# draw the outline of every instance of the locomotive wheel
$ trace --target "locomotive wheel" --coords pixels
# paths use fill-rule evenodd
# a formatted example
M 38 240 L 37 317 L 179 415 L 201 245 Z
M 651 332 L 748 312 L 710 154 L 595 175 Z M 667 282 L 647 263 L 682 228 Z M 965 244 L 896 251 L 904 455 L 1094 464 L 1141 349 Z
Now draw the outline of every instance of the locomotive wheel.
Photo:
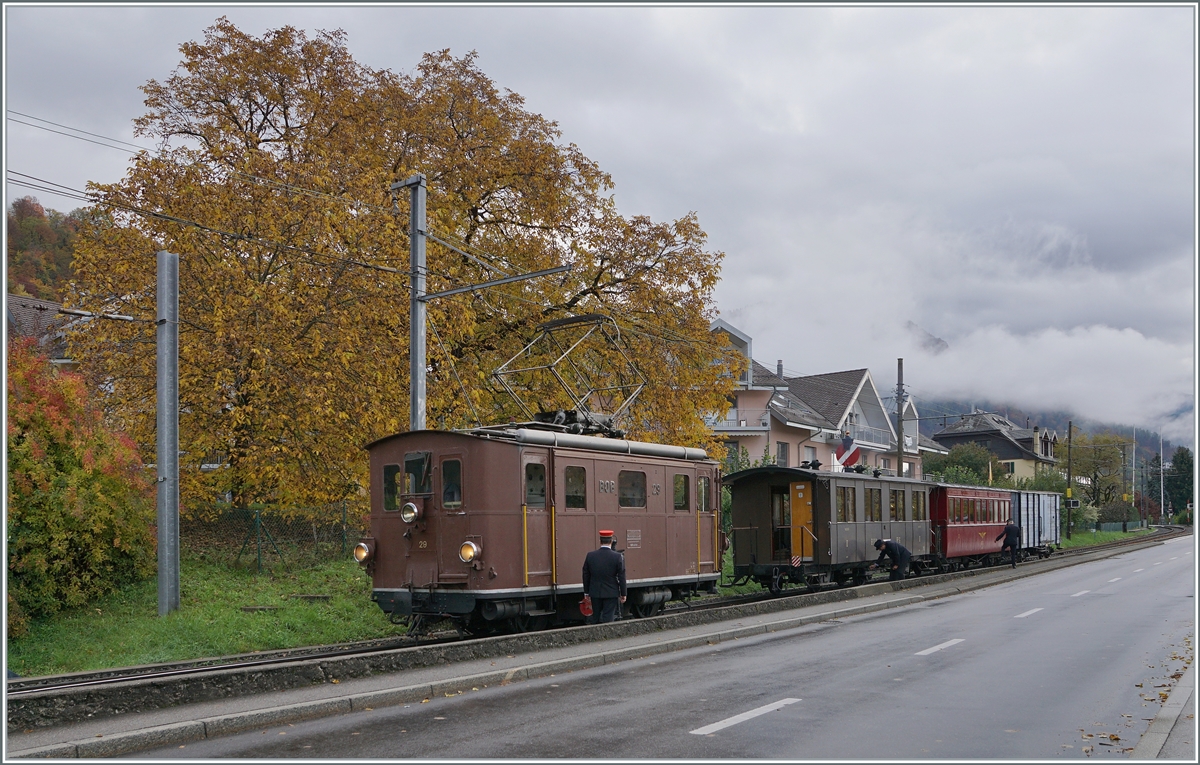
M 525 614 L 521 614 L 511 619 L 514 629 L 518 632 L 523 633 L 544 630 L 546 626 L 546 620 L 545 616 L 532 616 Z
M 660 602 L 654 603 L 633 605 L 631 609 L 632 615 L 637 618 L 648 618 L 656 615 L 662 611 L 664 604 Z

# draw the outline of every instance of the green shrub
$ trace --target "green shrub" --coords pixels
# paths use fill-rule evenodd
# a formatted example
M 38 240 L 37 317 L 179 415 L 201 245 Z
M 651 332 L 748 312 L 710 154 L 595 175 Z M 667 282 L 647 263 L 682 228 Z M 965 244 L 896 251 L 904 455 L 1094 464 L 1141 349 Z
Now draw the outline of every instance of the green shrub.
M 57 371 L 29 338 L 9 342 L 7 377 L 7 445 L 8 635 L 23 635 L 31 618 L 50 615 L 65 607 L 82 605 L 124 584 L 151 575 L 155 567 L 155 539 L 150 528 L 154 518 L 153 485 L 130 439 L 104 429 L 100 411 L 90 404 L 81 377 Z

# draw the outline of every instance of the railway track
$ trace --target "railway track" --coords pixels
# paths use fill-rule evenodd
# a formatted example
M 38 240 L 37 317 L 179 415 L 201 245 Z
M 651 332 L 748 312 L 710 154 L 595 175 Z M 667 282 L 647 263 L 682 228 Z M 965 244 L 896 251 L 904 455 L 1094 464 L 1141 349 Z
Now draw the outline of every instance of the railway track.
M 455 632 L 439 632 L 416 638 L 402 637 L 328 646 L 322 646 L 270 651 L 245 655 L 149 665 L 144 666 L 30 678 L 14 678 L 7 681 L 6 696 L 13 698 L 55 691 L 79 690 L 115 685 L 131 681 L 173 678 L 227 670 L 251 669 L 295 662 L 374 654 L 402 648 L 434 646 L 462 642 L 472 639 L 459 637 Z M 816 591 L 840 588 L 832 584 L 816 589 L 790 588 L 778 596 L 765 592 L 730 596 L 718 596 L 670 605 L 661 613 L 674 614 L 797 597 Z M 1157 527 L 1151 535 L 1054 553 L 1047 561 L 1154 540 L 1164 540 L 1184 535 L 1188 530 L 1184 527 Z M 881 581 L 887 577 L 874 577 L 868 583 Z M 1040 561 L 1031 561 L 1024 565 L 1035 565 Z

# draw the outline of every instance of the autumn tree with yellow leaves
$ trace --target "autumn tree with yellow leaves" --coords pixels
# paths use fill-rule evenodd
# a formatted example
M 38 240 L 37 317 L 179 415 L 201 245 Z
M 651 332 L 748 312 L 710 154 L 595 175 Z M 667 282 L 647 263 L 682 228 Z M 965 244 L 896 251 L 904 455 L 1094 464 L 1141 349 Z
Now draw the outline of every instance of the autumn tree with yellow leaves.
M 518 411 L 489 374 L 533 337 L 543 321 L 597 312 L 614 318 L 648 385 L 627 420 L 632 437 L 714 447 L 700 413 L 723 409 L 741 363 L 731 347 L 718 345 L 707 332 L 722 253 L 705 250 L 705 235 L 694 214 L 668 223 L 618 215 L 611 197 L 612 179 L 574 145 L 562 142 L 556 123 L 526 110 L 521 96 L 500 89 L 477 67 L 473 53 L 457 59 L 445 51 L 425 55 L 413 75 L 368 68 L 353 60 L 342 31 L 313 34 L 285 26 L 253 38 L 223 18 L 205 31 L 204 40 L 181 45 L 182 62 L 166 80 L 143 85 L 147 112 L 135 122 L 138 135 L 156 140 L 157 151 L 141 153 L 121 182 L 93 186 L 96 216 L 78 235 L 69 305 L 86 311 L 155 316 L 155 251 L 165 248 L 180 255 L 180 388 L 181 488 L 185 508 L 228 492 L 236 505 L 312 506 L 362 492 L 368 471 L 363 444 L 408 426 L 408 199 L 390 197 L 389 185 L 419 172 L 428 177 L 428 231 L 463 252 L 429 242 L 429 292 L 574 263 L 571 272 L 429 302 L 429 427 L 459 427 L 506 420 Z M 71 339 L 71 353 L 107 395 L 111 414 L 149 456 L 154 453 L 155 326 L 97 320 L 83 324 Z

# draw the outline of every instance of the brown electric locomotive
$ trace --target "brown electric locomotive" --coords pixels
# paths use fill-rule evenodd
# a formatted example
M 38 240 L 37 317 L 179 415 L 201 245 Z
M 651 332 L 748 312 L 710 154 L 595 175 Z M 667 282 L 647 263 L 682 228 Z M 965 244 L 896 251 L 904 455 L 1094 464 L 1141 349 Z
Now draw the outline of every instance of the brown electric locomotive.
M 558 623 L 581 621 L 582 563 L 587 552 L 597 546 L 599 528 L 614 529 L 617 549 L 625 555 L 629 595 L 623 614 L 642 618 L 659 612 L 667 601 L 715 590 L 720 576 L 718 523 L 719 467 L 703 450 L 567 433 L 530 423 L 457 432 L 421 431 L 396 434 L 370 444 L 371 534 L 356 547 L 355 556 L 373 576 L 373 600 L 397 622 L 407 620 L 410 632 L 419 632 L 433 620 L 451 619 L 463 634 L 536 629 Z

